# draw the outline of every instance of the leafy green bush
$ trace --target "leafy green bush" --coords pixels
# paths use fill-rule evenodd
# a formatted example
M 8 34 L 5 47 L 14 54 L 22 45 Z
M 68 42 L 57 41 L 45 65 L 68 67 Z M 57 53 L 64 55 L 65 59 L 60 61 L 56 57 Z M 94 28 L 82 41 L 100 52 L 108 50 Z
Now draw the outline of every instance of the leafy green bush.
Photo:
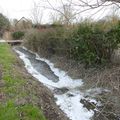
M 22 31 L 18 31 L 13 33 L 12 34 L 13 39 L 18 40 L 18 39 L 22 39 L 25 33 Z
M 119 31 L 120 33 L 120 28 L 118 24 L 118 26 L 114 26 L 111 30 L 107 31 L 102 30 L 94 24 L 80 24 L 77 30 L 74 31 L 73 36 L 71 41 L 72 41 L 73 46 L 72 53 L 71 53 L 73 57 L 84 62 L 88 65 L 95 64 L 101 64 L 106 61 L 106 62 L 109 61 L 114 49 L 117 48 L 118 43 L 120 43 L 120 36 Z

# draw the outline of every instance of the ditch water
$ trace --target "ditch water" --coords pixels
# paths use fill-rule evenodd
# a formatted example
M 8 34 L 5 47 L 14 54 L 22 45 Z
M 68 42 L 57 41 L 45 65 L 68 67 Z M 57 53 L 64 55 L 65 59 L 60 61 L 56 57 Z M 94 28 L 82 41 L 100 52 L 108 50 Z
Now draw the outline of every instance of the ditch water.
M 19 56 L 23 61 L 25 65 L 25 67 L 30 74 L 41 82 L 51 90 L 54 94 L 55 100 L 56 98 L 56 103 L 66 114 L 71 120 L 90 120 L 93 115 L 94 115 L 94 111 L 93 110 L 89 110 L 86 108 L 84 106 L 80 101 L 83 99 L 85 99 L 84 97 L 84 93 L 80 91 L 81 86 L 82 88 L 83 83 L 81 79 L 74 79 L 74 80 L 70 77 L 63 71 L 59 69 L 54 67 L 54 64 L 49 61 L 49 60 L 42 58 L 36 54 L 30 51 L 23 47 L 15 47 L 14 49 Z M 93 100 L 93 101 L 97 102 L 94 100 Z

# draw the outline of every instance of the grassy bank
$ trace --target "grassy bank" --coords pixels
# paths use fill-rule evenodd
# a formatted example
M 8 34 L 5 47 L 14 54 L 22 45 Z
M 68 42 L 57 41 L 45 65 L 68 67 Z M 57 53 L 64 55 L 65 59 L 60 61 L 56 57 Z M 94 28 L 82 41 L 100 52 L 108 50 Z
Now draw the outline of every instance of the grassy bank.
M 30 92 L 25 86 L 27 85 L 28 81 L 31 78 L 26 78 L 24 75 L 23 71 L 20 69 L 20 65 L 14 53 L 12 52 L 10 47 L 6 44 L 0 44 L 0 73 L 2 76 L 2 77 L 0 76 L 0 120 L 46 120 L 44 116 L 39 107 L 35 104 L 36 98 L 35 94 L 32 94 L 33 93 L 32 90 L 31 91 L 32 93 L 30 95 Z M 19 68 L 17 67 L 18 65 L 19 67 Z

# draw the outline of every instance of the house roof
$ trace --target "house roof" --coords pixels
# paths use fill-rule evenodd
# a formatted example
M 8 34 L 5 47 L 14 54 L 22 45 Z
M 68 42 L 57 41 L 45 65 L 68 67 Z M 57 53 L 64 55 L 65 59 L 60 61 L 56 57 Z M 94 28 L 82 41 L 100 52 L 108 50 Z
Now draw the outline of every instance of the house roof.
M 16 26 L 20 21 L 24 20 L 28 22 L 28 21 L 29 20 L 24 17 L 23 17 L 14 25 Z

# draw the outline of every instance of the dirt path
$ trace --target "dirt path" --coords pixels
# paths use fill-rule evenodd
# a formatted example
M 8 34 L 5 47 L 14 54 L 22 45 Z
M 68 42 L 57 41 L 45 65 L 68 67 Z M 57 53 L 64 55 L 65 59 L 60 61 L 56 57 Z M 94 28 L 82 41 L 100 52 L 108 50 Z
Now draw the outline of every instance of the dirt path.
M 22 61 L 17 57 L 18 59 L 18 64 L 14 67 L 16 67 L 16 69 L 21 71 L 24 77 L 27 81 L 27 84 L 25 84 L 24 89 L 28 91 L 29 95 L 29 98 L 27 98 L 26 102 L 31 102 L 30 103 L 32 102 L 33 104 L 37 104 L 37 106 L 39 106 L 43 111 L 43 112 L 48 120 L 69 120 L 59 107 L 56 105 L 54 97 L 51 91 L 41 83 L 34 78 L 29 74 L 28 73 L 24 67 L 24 65 Z M 35 98 L 35 102 L 32 97 L 31 99 L 31 94 L 35 94 L 36 100 Z M 23 104 L 25 101 L 21 102 L 23 101 L 21 100 L 17 102 L 20 104 Z

